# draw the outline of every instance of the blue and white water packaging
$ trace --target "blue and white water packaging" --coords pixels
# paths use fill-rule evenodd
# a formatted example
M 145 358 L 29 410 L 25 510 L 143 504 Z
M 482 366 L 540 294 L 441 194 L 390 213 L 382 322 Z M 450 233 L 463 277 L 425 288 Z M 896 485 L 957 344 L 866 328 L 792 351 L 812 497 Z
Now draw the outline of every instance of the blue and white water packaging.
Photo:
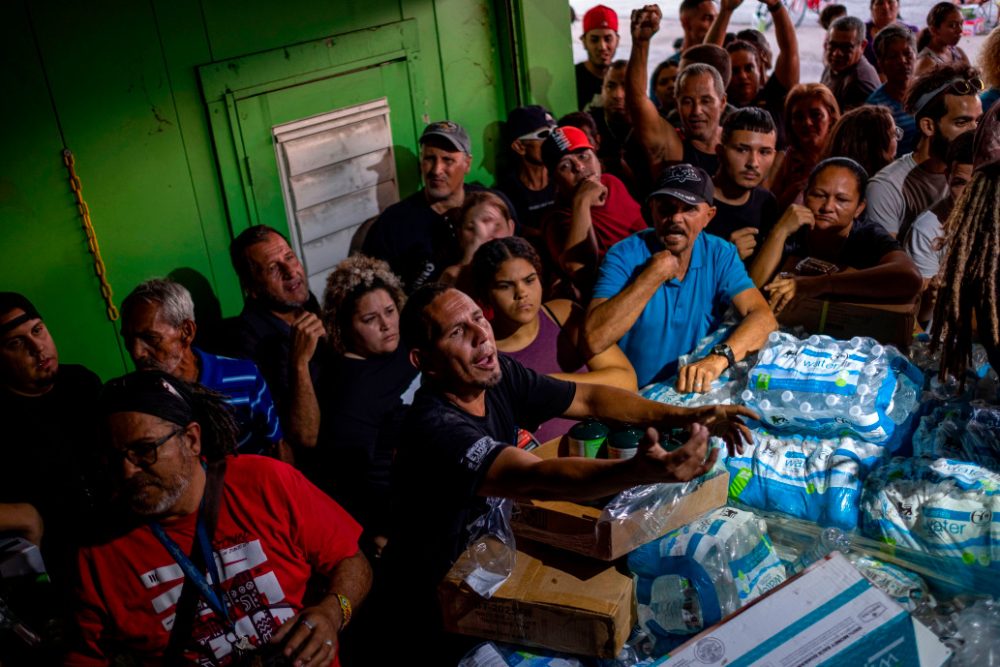
M 761 420 L 773 430 L 829 437 L 848 436 L 894 448 L 899 444 L 893 437 L 899 426 L 908 423 L 917 406 L 924 377 L 895 347 L 882 345 L 870 338 L 855 337 L 848 341 L 840 341 L 827 336 L 814 335 L 803 341 L 789 334 L 773 332 L 750 373 L 747 389 L 742 394 L 742 401 L 761 415 Z
M 786 577 L 785 570 L 766 534 L 766 524 L 752 513 L 734 508 L 723 507 L 704 515 L 697 520 L 633 551 L 628 557 L 628 565 L 634 576 L 639 623 L 645 631 L 659 638 L 669 639 L 673 636 L 694 634 L 716 623 L 723 617 L 783 582 Z
M 975 464 L 943 458 L 934 459 L 922 458 L 896 458 L 874 470 L 866 481 L 861 502 L 863 532 L 869 537 L 950 560 L 956 564 L 1000 568 L 1000 475 Z
M 882 460 L 885 450 L 879 445 L 848 437 L 820 438 L 813 436 L 773 434 L 763 429 L 756 429 L 752 432 L 752 445 L 745 447 L 743 452 L 726 458 L 726 465 L 730 473 L 729 497 L 731 502 L 758 509 L 777 512 L 793 517 L 850 532 L 856 530 L 859 516 L 859 505 L 863 481 L 869 470 Z

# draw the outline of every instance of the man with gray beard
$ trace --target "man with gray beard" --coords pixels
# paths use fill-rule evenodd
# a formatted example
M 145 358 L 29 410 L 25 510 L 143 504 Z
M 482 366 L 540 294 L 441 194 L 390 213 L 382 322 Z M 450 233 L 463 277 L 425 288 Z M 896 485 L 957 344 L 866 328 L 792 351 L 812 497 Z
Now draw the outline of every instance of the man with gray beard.
M 362 528 L 341 508 L 288 464 L 256 455 L 234 455 L 237 428 L 223 396 L 160 371 L 141 371 L 110 381 L 102 392 L 99 409 L 110 436 L 110 451 L 118 477 L 119 498 L 127 513 L 112 537 L 80 549 L 76 620 L 81 638 L 64 665 L 105 665 L 126 655 L 140 664 L 236 665 L 262 655 L 283 655 L 288 664 L 319 666 L 338 665 L 338 638 L 371 586 L 371 568 L 356 544 Z M 318 575 L 326 584 L 319 601 L 305 602 L 307 583 Z

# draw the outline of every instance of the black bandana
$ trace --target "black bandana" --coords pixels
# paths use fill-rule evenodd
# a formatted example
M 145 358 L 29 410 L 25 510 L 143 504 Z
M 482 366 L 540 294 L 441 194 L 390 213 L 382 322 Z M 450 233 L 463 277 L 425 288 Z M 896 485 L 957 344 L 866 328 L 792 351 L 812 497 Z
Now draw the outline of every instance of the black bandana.
M 32 303 L 24 296 L 15 292 L 0 292 L 0 316 L 16 309 L 20 309 L 24 311 L 23 315 L 14 318 L 0 326 L 0 336 L 2 336 L 25 322 L 35 319 L 41 319 L 41 316 Z
M 100 407 L 102 414 L 106 416 L 121 412 L 138 412 L 152 415 L 181 426 L 185 426 L 196 419 L 189 389 L 186 383 L 166 373 L 158 371 L 139 371 L 111 380 L 105 384 L 100 399 Z

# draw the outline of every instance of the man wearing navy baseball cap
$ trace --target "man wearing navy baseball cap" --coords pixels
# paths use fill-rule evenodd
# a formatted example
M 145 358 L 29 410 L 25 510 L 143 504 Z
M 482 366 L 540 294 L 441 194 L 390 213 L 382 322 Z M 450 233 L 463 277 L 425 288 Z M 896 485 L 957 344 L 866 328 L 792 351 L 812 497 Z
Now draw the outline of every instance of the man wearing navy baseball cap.
M 766 301 L 749 277 L 734 245 L 720 238 L 701 232 L 716 213 L 713 203 L 714 186 L 707 172 L 684 162 L 665 168 L 644 207 L 653 228 L 634 234 L 610 248 L 600 269 L 586 319 L 585 334 L 590 353 L 597 353 L 618 342 L 636 369 L 640 387 L 665 380 L 678 373 L 677 389 L 682 392 L 707 392 L 716 378 L 748 353 L 760 348 L 777 325 Z M 678 357 L 693 350 L 700 339 L 718 327 L 730 303 L 742 319 L 725 341 L 714 348 L 708 356 L 678 369 Z
M 555 191 L 542 158 L 541 147 L 544 141 L 556 126 L 555 119 L 547 109 L 539 105 L 528 105 L 515 108 L 508 115 L 505 131 L 509 148 L 510 168 L 498 178 L 497 188 L 511 199 L 522 225 L 521 235 L 532 240 L 538 239 L 541 235 L 541 217 L 555 203 Z
M 446 214 L 462 205 L 467 192 L 488 190 L 481 185 L 464 181 L 472 166 L 472 149 L 469 135 L 462 126 L 451 120 L 435 121 L 426 126 L 419 140 L 420 169 L 424 186 L 421 190 L 385 209 L 368 230 L 363 243 L 364 254 L 387 261 L 394 272 L 403 280 L 406 291 L 411 292 L 422 284 L 436 280 L 447 266 L 453 263 L 457 243 Z M 508 204 L 509 211 L 514 208 L 502 193 L 494 192 Z

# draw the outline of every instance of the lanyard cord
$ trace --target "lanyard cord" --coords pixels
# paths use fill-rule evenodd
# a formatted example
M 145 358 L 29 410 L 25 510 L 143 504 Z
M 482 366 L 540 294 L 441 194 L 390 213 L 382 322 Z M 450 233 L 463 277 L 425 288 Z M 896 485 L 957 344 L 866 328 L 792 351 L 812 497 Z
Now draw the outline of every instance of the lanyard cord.
M 166 532 L 159 523 L 150 523 L 150 529 L 182 569 L 185 575 L 195 585 L 202 596 L 220 619 L 232 630 L 234 626 L 228 612 L 224 593 L 220 597 L 221 585 L 220 577 L 201 514 L 199 513 L 197 528 L 197 539 L 192 551 L 199 550 L 212 580 L 211 585 L 192 560 Z

